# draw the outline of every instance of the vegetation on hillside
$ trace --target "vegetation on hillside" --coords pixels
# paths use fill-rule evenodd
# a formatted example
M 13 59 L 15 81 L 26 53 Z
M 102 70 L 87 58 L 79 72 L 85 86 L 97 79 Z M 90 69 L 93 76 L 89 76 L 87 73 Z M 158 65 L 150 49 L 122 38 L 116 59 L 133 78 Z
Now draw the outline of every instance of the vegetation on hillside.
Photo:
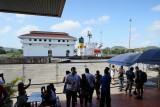
M 104 55 L 111 54 L 119 54 L 128 53 L 129 51 L 129 49 L 126 48 L 121 46 L 115 46 L 111 48 L 107 47 L 103 49 L 101 49 L 101 50 Z M 130 48 L 130 52 L 134 53 L 135 52 L 143 52 L 150 49 L 155 49 L 159 47 L 153 46 L 147 46 L 149 47 L 139 48 L 131 49 Z
M 0 57 L 18 57 L 22 56 L 23 52 L 21 49 L 15 50 L 12 49 L 7 51 L 5 50 L 4 49 L 4 48 L 0 46 Z

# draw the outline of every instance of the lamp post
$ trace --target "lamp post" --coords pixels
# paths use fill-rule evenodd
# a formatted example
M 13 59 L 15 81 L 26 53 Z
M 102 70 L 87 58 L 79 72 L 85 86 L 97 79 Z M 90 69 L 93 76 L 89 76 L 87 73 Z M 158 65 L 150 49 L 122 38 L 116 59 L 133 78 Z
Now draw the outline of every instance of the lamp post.
M 129 54 L 130 52 L 130 45 L 131 33 L 131 25 L 132 19 L 128 20 L 130 21 L 130 28 L 129 41 Z

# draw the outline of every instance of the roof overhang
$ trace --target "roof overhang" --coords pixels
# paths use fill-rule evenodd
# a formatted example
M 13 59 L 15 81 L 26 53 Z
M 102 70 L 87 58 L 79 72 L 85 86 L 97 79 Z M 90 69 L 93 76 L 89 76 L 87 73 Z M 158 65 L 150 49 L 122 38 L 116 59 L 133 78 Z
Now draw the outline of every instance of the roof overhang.
M 39 15 L 44 16 L 61 17 L 62 13 L 66 0 L 0 0 L 0 12 L 17 13 L 22 14 Z

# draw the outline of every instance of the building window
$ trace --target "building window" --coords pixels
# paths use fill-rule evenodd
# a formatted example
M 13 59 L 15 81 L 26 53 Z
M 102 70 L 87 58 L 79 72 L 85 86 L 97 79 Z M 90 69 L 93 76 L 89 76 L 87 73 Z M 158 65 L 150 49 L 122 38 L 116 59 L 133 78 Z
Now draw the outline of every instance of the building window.
M 43 40 L 46 42 L 46 39 Z
M 49 42 L 51 42 L 51 39 L 49 39 Z
M 31 45 L 33 44 L 28 44 Z
M 51 46 L 51 44 L 48 45 Z
M 57 41 L 60 42 L 60 40 Z
M 66 41 L 69 42 L 69 40 Z
M 68 44 L 67 46 L 69 46 Z
M 37 39 L 34 39 L 34 41 L 37 41 Z
M 41 39 L 38 40 L 41 41 Z
M 31 41 L 31 39 L 28 40 Z
M 62 41 L 65 42 L 65 40 Z

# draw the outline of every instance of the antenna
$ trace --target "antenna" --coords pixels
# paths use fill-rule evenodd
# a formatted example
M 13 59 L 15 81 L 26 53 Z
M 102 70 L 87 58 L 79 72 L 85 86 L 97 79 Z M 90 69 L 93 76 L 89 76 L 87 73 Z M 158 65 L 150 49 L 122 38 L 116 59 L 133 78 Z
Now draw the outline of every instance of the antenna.
M 92 38 L 92 34 L 88 31 L 89 42 L 90 42 L 90 38 Z

